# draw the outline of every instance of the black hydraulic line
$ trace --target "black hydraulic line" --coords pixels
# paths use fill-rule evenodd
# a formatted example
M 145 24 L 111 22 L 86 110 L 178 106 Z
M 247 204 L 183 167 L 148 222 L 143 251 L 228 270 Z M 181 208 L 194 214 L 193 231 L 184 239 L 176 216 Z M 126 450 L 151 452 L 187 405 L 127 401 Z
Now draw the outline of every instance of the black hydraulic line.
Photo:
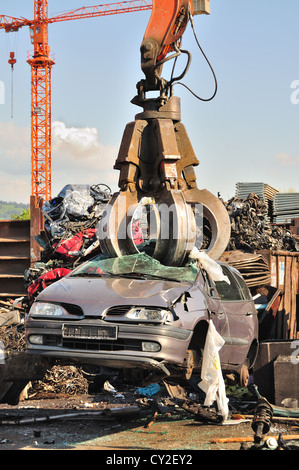
M 218 89 L 217 77 L 210 62 L 207 57 L 202 48 L 197 37 L 193 20 L 191 13 L 190 16 L 190 21 L 194 36 L 197 44 L 200 50 L 209 66 L 214 78 L 215 84 L 215 88 L 214 92 L 211 97 L 207 98 L 203 98 L 199 96 L 188 87 L 188 86 L 181 82 L 177 82 L 173 84 L 175 85 L 181 85 L 185 87 L 191 94 L 201 101 L 207 102 L 213 100 L 217 93 Z

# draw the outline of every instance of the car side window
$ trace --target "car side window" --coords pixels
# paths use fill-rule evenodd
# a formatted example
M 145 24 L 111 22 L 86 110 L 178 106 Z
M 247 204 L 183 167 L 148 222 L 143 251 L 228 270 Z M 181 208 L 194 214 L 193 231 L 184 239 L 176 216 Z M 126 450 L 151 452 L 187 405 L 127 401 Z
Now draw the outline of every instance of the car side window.
M 224 280 L 220 281 L 214 281 L 219 295 L 222 301 L 236 301 L 243 300 L 241 288 L 231 272 L 226 266 L 221 266 L 224 276 L 228 277 L 228 282 Z
M 244 296 L 245 300 L 252 300 L 252 297 L 249 289 L 243 278 L 237 273 L 234 273 L 239 283 Z

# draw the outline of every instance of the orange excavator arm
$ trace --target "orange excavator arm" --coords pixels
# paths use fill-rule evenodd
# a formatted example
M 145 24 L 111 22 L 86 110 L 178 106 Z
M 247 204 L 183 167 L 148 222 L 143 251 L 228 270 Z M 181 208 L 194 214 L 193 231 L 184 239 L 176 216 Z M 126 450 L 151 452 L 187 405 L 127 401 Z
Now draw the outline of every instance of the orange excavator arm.
M 162 66 L 166 59 L 167 54 L 174 51 L 179 54 L 179 48 L 182 36 L 187 26 L 191 14 L 209 13 L 209 0 L 153 0 L 152 12 L 141 46 L 141 67 L 147 79 L 143 85 L 144 91 L 155 90 L 161 88 L 161 76 Z
M 163 60 L 168 52 L 174 51 L 174 44 L 180 39 L 186 28 L 188 21 L 188 15 L 189 9 L 192 15 L 192 3 L 188 0 L 153 0 L 152 13 L 146 30 L 144 36 L 142 47 L 149 43 L 156 43 L 157 56 L 156 57 L 158 61 Z

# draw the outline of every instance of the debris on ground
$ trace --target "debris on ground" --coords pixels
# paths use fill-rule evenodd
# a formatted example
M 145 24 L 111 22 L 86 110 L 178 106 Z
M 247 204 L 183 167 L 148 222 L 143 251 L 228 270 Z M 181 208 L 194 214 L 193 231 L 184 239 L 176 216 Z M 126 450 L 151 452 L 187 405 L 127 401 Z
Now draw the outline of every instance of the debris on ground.
M 81 369 L 74 366 L 53 366 L 46 374 L 43 379 L 32 383 L 28 391 L 28 398 L 43 398 L 48 397 L 54 398 L 55 396 L 63 394 L 68 395 L 84 394 L 88 392 L 88 381 L 84 376 Z
M 141 387 L 136 390 L 136 393 L 142 396 L 149 397 L 153 396 L 154 395 L 160 391 L 160 387 L 159 384 L 155 383 L 156 384 L 152 384 L 146 387 Z
M 136 387 L 136 383 L 125 375 L 124 371 L 111 372 L 109 381 L 109 370 L 103 368 L 99 371 L 104 375 L 102 381 L 98 381 L 100 385 L 93 395 L 88 395 L 88 384 L 87 376 L 91 377 L 91 370 L 87 375 L 83 369 L 72 366 L 53 366 L 45 375 L 43 379 L 29 384 L 26 398 L 22 401 L 23 405 L 15 410 L 5 410 L 5 414 L 0 413 L 0 422 L 2 426 L 17 425 L 27 425 L 41 423 L 64 423 L 83 420 L 99 422 L 137 423 L 150 432 L 154 424 L 192 419 L 200 425 L 225 427 L 242 425 L 247 422 L 252 423 L 252 435 L 232 438 L 225 437 L 212 439 L 210 443 L 228 445 L 232 442 L 240 444 L 242 450 L 251 449 L 250 444 L 256 450 L 272 450 L 271 445 L 282 450 L 298 449 L 298 435 L 279 432 L 277 436 L 270 434 L 275 431 L 273 425 L 278 419 L 275 414 L 280 415 L 280 409 L 271 405 L 261 397 L 254 386 L 243 388 L 232 384 L 231 377 L 226 384 L 226 393 L 229 400 L 229 416 L 225 422 L 216 401 L 210 406 L 204 406 L 205 395 L 198 386 L 200 379 L 195 377 L 179 385 L 165 382 L 151 384 L 146 387 Z M 20 324 L 0 329 L 3 336 L 11 348 L 22 349 L 24 345 Z M 45 415 L 38 407 L 32 408 L 32 404 L 41 400 L 59 399 L 64 399 L 68 405 L 65 410 L 55 409 L 49 415 L 49 409 Z M 291 418 L 296 415 L 296 410 L 292 410 L 292 417 L 288 418 L 288 409 L 284 411 L 283 420 L 291 425 L 299 424 Z M 26 400 L 31 403 L 30 414 L 26 409 Z M 88 397 L 86 401 L 82 401 L 81 397 Z M 258 433 L 259 443 L 256 438 Z

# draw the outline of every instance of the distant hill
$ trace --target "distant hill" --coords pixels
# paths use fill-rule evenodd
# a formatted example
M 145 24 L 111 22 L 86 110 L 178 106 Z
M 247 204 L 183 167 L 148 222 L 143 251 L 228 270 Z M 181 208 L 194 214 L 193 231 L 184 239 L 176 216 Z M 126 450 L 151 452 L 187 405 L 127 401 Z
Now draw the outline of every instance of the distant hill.
M 20 215 L 25 209 L 29 209 L 30 205 L 29 204 L 12 202 L 1 201 L 0 199 L 0 220 L 8 220 L 12 219 L 13 215 Z

